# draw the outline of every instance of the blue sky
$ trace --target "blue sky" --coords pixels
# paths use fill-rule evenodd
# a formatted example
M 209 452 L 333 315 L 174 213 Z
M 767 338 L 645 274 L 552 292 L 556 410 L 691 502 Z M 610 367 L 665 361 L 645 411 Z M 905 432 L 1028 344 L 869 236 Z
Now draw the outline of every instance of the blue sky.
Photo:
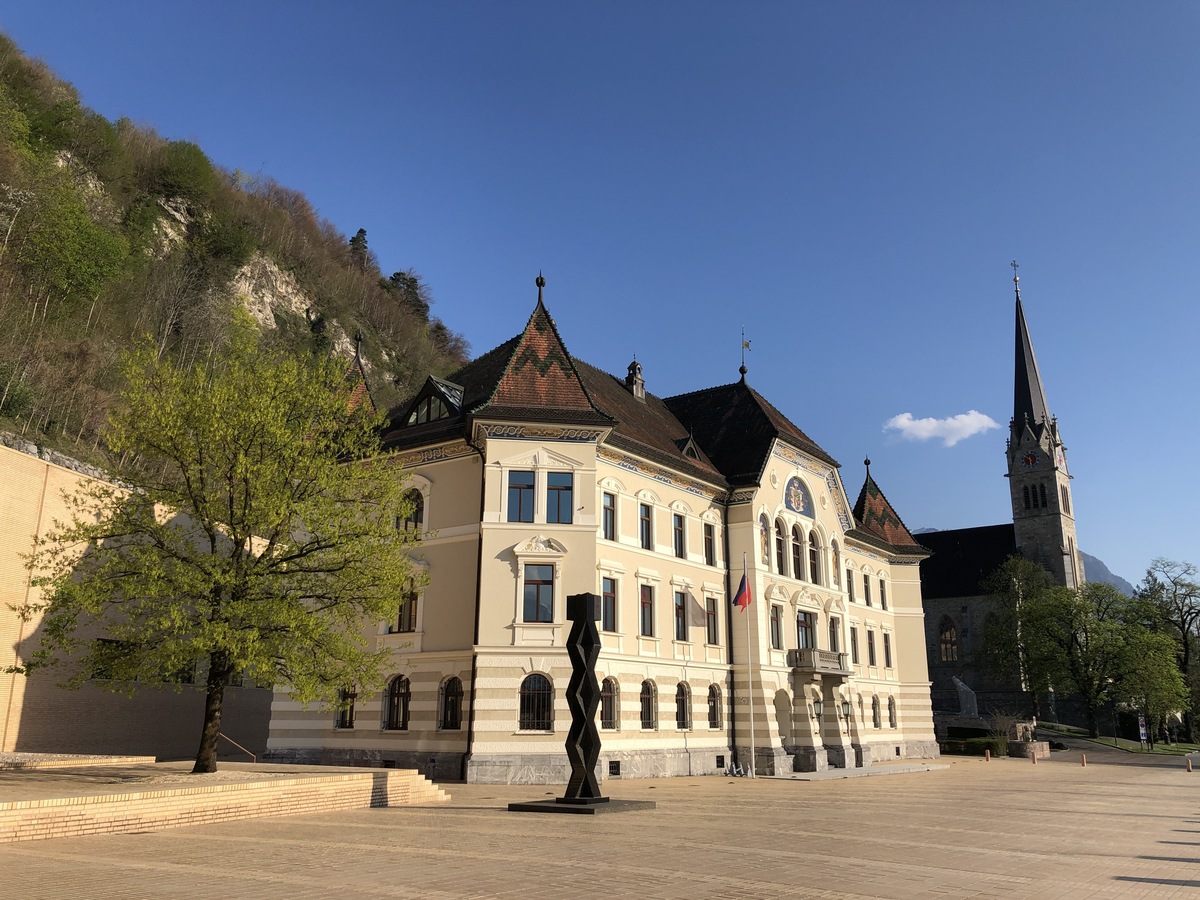
M 1010 520 L 1003 449 L 1012 408 L 1013 306 L 1010 260 L 1020 261 L 1022 295 L 1049 400 L 1068 446 L 1080 546 L 1135 582 L 1155 555 L 1200 562 L 1200 544 L 1189 511 L 1200 507 L 1190 448 L 1198 443 L 1196 331 L 1200 225 L 1199 6 L 1191 3 L 539 3 L 72 3 L 43 0 L 0 9 L 0 28 L 78 88 L 87 105 L 199 143 L 220 166 L 268 176 L 301 191 L 348 236 L 362 226 L 385 272 L 413 266 L 432 286 L 436 312 L 480 354 L 520 331 L 535 301 L 534 276 L 545 271 L 547 303 L 572 354 L 619 374 L 636 353 L 651 391 L 664 396 L 736 380 L 741 327 L 752 341 L 749 380 L 839 461 L 851 501 L 863 483 L 862 457 L 909 527 L 966 527 Z M 909 439 L 884 425 L 895 417 L 951 419 L 974 411 L 1003 425 L 956 441 Z

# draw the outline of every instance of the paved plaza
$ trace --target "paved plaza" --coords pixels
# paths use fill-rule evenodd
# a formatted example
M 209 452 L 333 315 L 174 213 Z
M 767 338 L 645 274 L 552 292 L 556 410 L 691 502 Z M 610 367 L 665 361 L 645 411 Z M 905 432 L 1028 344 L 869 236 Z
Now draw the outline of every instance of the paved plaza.
M 0 898 L 338 898 L 585 897 L 712 898 L 832 897 L 941 898 L 1200 897 L 1200 770 L 1188 775 L 1180 758 L 1148 758 L 1092 748 L 1084 769 L 1075 750 L 1038 762 L 947 758 L 948 768 L 927 772 L 812 782 L 718 777 L 606 782 L 610 796 L 657 801 L 655 810 L 591 817 L 509 813 L 506 803 L 560 794 L 555 788 L 447 785 L 453 800 L 438 806 L 364 810 L 173 829 L 161 832 L 70 838 L 0 846 Z

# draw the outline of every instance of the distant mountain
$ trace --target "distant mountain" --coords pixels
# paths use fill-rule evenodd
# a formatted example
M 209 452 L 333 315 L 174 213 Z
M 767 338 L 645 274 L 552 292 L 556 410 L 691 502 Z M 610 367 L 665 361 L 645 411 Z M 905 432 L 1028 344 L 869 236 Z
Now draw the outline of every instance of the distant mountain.
M 914 529 L 911 533 L 915 535 L 918 534 L 930 533 L 937 532 L 939 529 L 928 527 L 921 527 L 923 528 Z
M 1084 563 L 1086 580 L 1100 582 L 1112 585 L 1127 596 L 1133 595 L 1134 587 L 1130 582 L 1110 571 L 1103 561 L 1082 551 L 1079 551 Z

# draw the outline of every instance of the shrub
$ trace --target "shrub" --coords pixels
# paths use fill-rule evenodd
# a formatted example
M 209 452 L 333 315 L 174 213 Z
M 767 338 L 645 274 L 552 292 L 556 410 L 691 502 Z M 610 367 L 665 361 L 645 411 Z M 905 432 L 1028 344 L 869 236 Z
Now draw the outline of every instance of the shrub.
M 944 741 L 938 743 L 942 754 L 951 755 L 983 756 L 986 750 L 990 750 L 993 756 L 1003 756 L 1007 754 L 1008 741 L 1006 737 L 988 736 Z

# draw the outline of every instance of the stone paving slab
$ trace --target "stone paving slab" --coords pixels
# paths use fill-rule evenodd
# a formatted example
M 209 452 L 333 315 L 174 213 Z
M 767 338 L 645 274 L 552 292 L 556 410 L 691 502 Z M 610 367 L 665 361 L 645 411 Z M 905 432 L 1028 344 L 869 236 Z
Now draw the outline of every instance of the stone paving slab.
M 605 794 L 625 799 L 655 801 L 658 808 L 627 816 L 533 816 L 507 812 L 507 802 L 537 799 L 528 786 L 453 785 L 453 801 L 438 807 L 361 810 L 183 828 L 165 832 L 57 839 L 0 848 L 0 897 L 39 898 L 355 898 L 511 898 L 618 897 L 741 900 L 748 898 L 1103 898 L 1200 896 L 1200 773 L 1187 774 L 1180 759 L 1130 759 L 1127 754 L 1089 750 L 1087 768 L 1072 751 L 1040 761 L 944 758 L 945 769 L 889 777 L 809 782 L 721 777 L 604 781 Z M 561 786 L 543 788 L 546 798 L 562 794 Z

